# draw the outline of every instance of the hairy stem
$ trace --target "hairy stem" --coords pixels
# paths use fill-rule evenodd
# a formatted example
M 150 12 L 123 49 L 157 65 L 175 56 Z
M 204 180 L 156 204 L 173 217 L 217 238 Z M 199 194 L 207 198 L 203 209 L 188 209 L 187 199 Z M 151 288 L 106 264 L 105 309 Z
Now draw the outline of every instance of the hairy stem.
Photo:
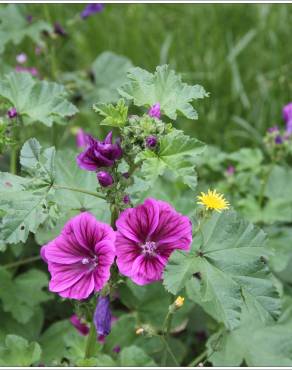
M 2 266 L 2 267 L 7 268 L 12 268 L 27 264 L 40 260 L 42 258 L 39 256 L 34 256 L 22 260 L 10 263 L 3 265 Z
M 55 184 L 54 183 L 53 188 L 58 189 L 70 190 L 71 191 L 82 193 L 96 197 L 102 199 L 107 199 L 103 195 L 96 192 L 92 192 L 84 189 L 73 187 L 62 185 Z
M 85 349 L 84 357 L 85 359 L 89 358 L 93 356 L 95 351 L 94 352 L 96 345 L 96 331 L 95 326 L 93 321 L 92 321 L 90 326 L 90 330 L 87 339 Z
M 198 355 L 194 360 L 189 363 L 188 367 L 195 367 L 203 360 L 208 356 L 208 350 L 205 350 L 205 351 Z
M 162 366 L 166 366 L 167 356 L 167 352 L 171 352 L 171 358 L 172 356 L 175 360 L 175 362 L 177 362 L 174 355 L 169 347 L 168 343 L 168 339 L 170 331 L 173 316 L 173 312 L 169 311 L 166 316 L 164 323 L 164 329 L 162 337 L 165 347 L 165 349 L 162 358 Z

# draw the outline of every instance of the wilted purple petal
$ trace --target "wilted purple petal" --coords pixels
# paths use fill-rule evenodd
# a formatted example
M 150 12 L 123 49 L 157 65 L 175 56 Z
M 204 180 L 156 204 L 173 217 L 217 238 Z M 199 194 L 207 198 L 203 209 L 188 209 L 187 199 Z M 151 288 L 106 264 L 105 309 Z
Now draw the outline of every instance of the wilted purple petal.
M 159 119 L 161 115 L 160 105 L 161 104 L 157 103 L 153 105 L 152 105 L 149 110 L 148 113 L 149 116 L 152 117 L 157 118 Z
M 89 327 L 84 323 L 82 323 L 78 316 L 75 314 L 71 316 L 70 321 L 74 327 L 78 330 L 80 334 L 85 336 L 88 335 L 89 331 Z

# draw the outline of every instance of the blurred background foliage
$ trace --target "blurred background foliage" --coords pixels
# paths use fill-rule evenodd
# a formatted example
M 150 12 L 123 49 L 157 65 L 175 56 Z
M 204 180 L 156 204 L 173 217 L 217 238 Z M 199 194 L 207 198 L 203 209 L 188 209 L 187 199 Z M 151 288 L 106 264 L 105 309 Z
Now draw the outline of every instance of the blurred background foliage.
M 51 22 L 59 22 L 68 34 L 57 42 L 57 69 L 64 72 L 80 70 L 89 70 L 91 64 L 99 54 L 105 51 L 111 51 L 129 58 L 133 64 L 152 72 L 157 65 L 167 63 L 183 75 L 183 79 L 188 82 L 202 84 L 210 94 L 210 98 L 199 102 L 196 107 L 199 112 L 199 120 L 194 122 L 180 119 L 178 125 L 192 135 L 210 144 L 217 145 L 226 151 L 231 151 L 243 146 L 256 146 L 260 144 L 262 135 L 268 127 L 282 121 L 281 114 L 282 105 L 291 100 L 292 77 L 292 50 L 289 46 L 291 39 L 291 27 L 292 5 L 288 4 L 140 4 L 106 4 L 103 11 L 79 23 L 74 23 L 84 6 L 80 4 L 48 4 L 27 4 L 22 6 L 23 12 L 32 15 L 36 19 L 43 19 Z M 10 51 L 4 59 L 7 64 L 15 64 L 15 57 L 21 50 L 10 44 Z M 31 51 L 30 60 L 42 57 L 34 55 L 34 45 L 27 39 L 27 47 L 23 47 L 27 54 Z M 74 123 L 88 126 L 82 113 Z M 84 113 L 89 114 L 86 120 L 91 118 L 90 106 L 86 105 Z M 43 66 L 43 76 L 48 65 L 54 67 L 50 62 Z M 35 62 L 42 68 L 40 60 Z M 92 118 L 96 123 L 96 114 Z M 62 79 L 59 73 L 57 80 Z

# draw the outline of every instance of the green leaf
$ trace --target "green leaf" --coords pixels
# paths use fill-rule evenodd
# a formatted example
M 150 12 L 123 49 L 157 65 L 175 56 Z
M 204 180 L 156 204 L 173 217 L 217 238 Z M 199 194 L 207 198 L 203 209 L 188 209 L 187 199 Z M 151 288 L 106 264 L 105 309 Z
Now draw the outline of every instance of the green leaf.
M 158 365 L 141 349 L 134 345 L 129 347 L 123 348 L 120 354 L 120 366 L 125 367 L 137 366 L 138 367 L 154 367 Z
M 172 175 L 194 190 L 197 184 L 197 176 L 195 170 L 195 165 L 197 157 L 202 153 L 206 146 L 201 142 L 194 138 L 184 135 L 182 131 L 173 129 L 170 133 L 161 138 L 159 145 L 159 149 L 158 154 L 151 150 L 147 150 L 140 153 L 137 158 L 137 162 L 142 160 L 142 177 L 151 184 L 155 182 L 159 176 L 163 175 L 166 171 L 170 171 Z
M 20 241 L 25 242 L 28 236 L 29 232 L 35 233 L 39 226 L 49 217 L 50 211 L 49 197 L 53 191 L 52 187 L 55 175 L 54 162 L 55 148 L 41 149 L 40 145 L 36 139 L 29 139 L 23 146 L 20 157 L 20 161 L 24 171 L 33 176 L 33 179 L 21 178 L 18 176 L 4 174 L 0 174 L 0 182 L 4 182 L 5 186 L 0 189 L 0 209 L 5 213 L 0 225 L 0 239 L 8 243 L 17 243 Z
M 0 53 L 3 53 L 7 44 L 11 42 L 15 45 L 19 44 L 27 37 L 31 39 L 35 44 L 40 45 L 45 45 L 41 37 L 41 32 L 43 31 L 52 32 L 52 26 L 45 22 L 41 20 L 35 20 L 29 24 L 26 18 L 20 11 L 20 6 L 15 4 L 9 4 L 9 5 L 0 9 Z
M 277 323 L 273 322 L 265 323 L 259 319 L 257 310 L 253 306 L 248 298 L 243 307 L 240 327 L 232 331 L 225 331 L 216 333 L 210 337 L 207 344 L 210 356 L 209 359 L 214 366 L 240 366 L 244 361 L 247 366 L 274 366 L 279 367 L 292 365 L 292 352 L 291 354 L 292 338 L 291 332 L 292 328 L 291 307 L 291 301 L 285 313 L 285 310 Z
M 275 166 L 272 171 L 269 177 L 266 188 L 265 195 L 273 201 L 277 200 L 281 200 L 285 202 L 289 202 L 292 210 L 292 187 L 287 185 L 292 183 L 292 169 L 287 168 L 278 166 Z
M 212 215 L 201 228 L 201 233 L 194 238 L 192 251 L 189 253 L 180 251 L 176 251 L 172 254 L 164 272 L 164 284 L 167 290 L 174 294 L 178 293 L 186 285 L 188 297 L 201 305 L 216 321 L 223 322 L 226 327 L 232 329 L 239 325 L 240 313 L 244 301 L 243 294 L 249 294 L 252 298 L 254 305 L 261 314 L 261 318 L 265 321 L 267 317 L 278 317 L 280 306 L 277 292 L 270 280 L 265 258 L 266 253 L 264 248 L 266 240 L 264 232 L 243 219 L 234 212 L 230 211 Z
M 170 118 L 175 120 L 177 117 L 177 113 L 179 113 L 190 119 L 198 119 L 198 114 L 191 104 L 193 100 L 200 99 L 208 96 L 203 87 L 199 85 L 190 86 L 182 82 L 180 76 L 176 75 L 174 71 L 170 69 L 168 65 L 161 66 L 158 66 L 154 74 L 152 74 L 140 68 L 135 68 L 131 69 L 128 75 L 130 81 L 119 89 L 119 94 L 127 99 L 133 100 L 133 103 L 138 106 L 147 106 L 149 107 L 156 103 L 160 103 L 160 106 L 163 113 Z
M 100 54 L 92 64 L 92 70 L 94 77 L 95 83 L 95 87 L 90 99 L 94 102 L 108 103 L 117 101 L 119 97 L 117 90 L 119 88 L 127 81 L 127 73 L 133 65 L 131 61 L 127 58 L 123 56 L 118 55 L 114 53 L 106 51 Z
M 236 169 L 238 172 L 246 170 L 252 170 L 258 172 L 260 168 L 261 164 L 263 160 L 263 155 L 260 149 L 243 148 L 233 153 L 231 153 L 228 157 L 228 159 L 233 161 L 236 162 Z
M 26 73 L 19 73 L 13 72 L 6 75 L 0 82 L 0 96 L 7 99 L 12 105 L 16 107 L 18 114 L 29 117 L 29 122 L 40 122 L 47 126 L 51 127 L 56 117 L 57 118 L 62 118 L 74 115 L 78 111 L 76 107 L 66 99 L 66 92 L 64 86 L 51 82 L 34 80 L 30 74 Z
M 43 291 L 43 288 L 47 287 L 48 283 L 48 275 L 41 271 L 33 269 L 19 275 L 13 279 L 12 274 L 4 269 L 0 269 L 0 296 L 3 306 L 3 311 L 11 313 L 15 320 L 21 323 L 27 323 L 35 314 L 38 309 L 38 305 L 43 302 L 47 301 L 51 297 Z
M 95 357 L 94 357 L 86 359 L 79 359 L 76 363 L 77 366 L 82 367 L 96 367 L 94 366 L 103 367 L 116 367 L 117 365 L 115 361 L 109 356 L 104 354 L 99 354 Z
M 4 346 L 0 346 L 0 366 L 28 366 L 32 365 L 38 361 L 39 361 L 41 353 L 41 349 L 38 343 L 34 342 L 30 343 L 23 338 L 15 335 L 7 335 L 5 341 Z
M 105 117 L 100 123 L 100 125 L 103 125 L 115 127 L 123 127 L 127 120 L 128 107 L 125 104 L 125 103 L 124 99 L 120 99 L 115 106 L 111 104 L 97 104 L 93 106 L 94 110 L 102 116 Z

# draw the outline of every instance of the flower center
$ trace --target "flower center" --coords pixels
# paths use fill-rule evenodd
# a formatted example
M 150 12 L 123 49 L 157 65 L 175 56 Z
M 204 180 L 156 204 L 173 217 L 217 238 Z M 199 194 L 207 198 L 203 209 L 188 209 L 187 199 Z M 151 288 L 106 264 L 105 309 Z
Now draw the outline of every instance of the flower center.
M 84 265 L 88 265 L 90 271 L 91 271 L 96 268 L 96 267 L 98 264 L 98 258 L 95 254 L 94 257 L 89 257 L 91 258 L 86 257 L 81 260 L 81 263 Z
M 155 250 L 156 252 L 157 247 L 156 243 L 152 241 L 147 241 L 146 243 L 141 246 L 142 252 L 142 254 L 146 255 L 155 256 L 156 254 Z

